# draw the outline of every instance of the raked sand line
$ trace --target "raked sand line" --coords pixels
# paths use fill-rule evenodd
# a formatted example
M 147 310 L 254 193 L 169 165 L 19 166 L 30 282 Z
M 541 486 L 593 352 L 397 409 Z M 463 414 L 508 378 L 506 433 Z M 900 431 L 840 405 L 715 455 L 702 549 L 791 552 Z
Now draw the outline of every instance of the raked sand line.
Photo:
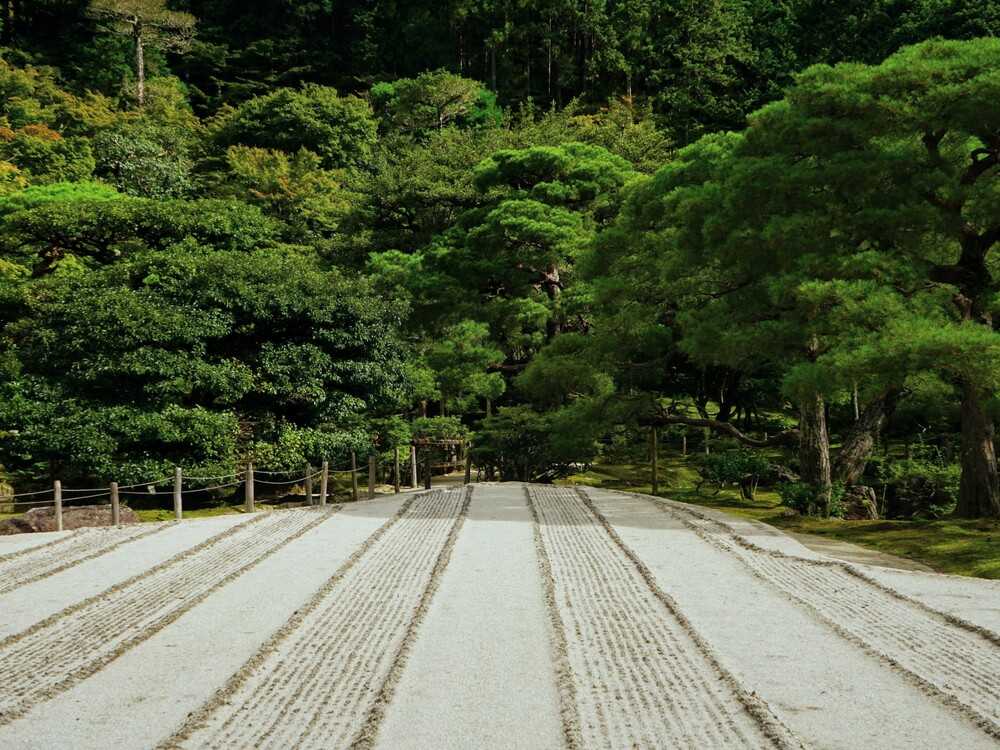
M 264 559 L 330 517 L 330 510 L 305 509 L 260 514 L 100 593 L 67 608 L 21 632 L 0 641 L 0 725 L 13 721 L 41 702 L 63 692 L 170 624 L 224 585 L 248 571 Z
M 391 698 L 393 687 L 405 661 L 408 645 L 428 604 L 458 533 L 469 501 L 470 490 L 438 491 L 408 498 L 397 513 L 368 538 L 297 613 L 233 676 L 227 684 L 160 747 L 225 748 L 323 748 L 368 747 L 375 738 L 385 703 Z
M 20 587 L 43 579 L 108 553 L 128 543 L 139 540 L 160 532 L 169 527 L 171 523 L 129 525 L 117 528 L 92 528 L 84 529 L 61 540 L 31 548 L 15 554 L 12 559 L 0 558 L 0 596 Z
M 759 547 L 723 522 L 681 505 L 644 498 L 697 533 L 703 539 L 737 558 L 756 576 L 807 609 L 850 642 L 892 666 L 925 691 L 964 716 L 993 737 L 1000 738 L 1000 638 L 996 634 L 903 595 L 872 579 L 853 565 L 838 561 L 800 558 Z
M 77 536 L 87 531 L 81 528 L 67 532 L 46 532 L 49 533 L 58 533 L 62 535 L 49 541 L 34 545 L 31 545 L 15 551 L 0 555 L 0 565 L 6 564 L 7 562 L 43 549 L 66 543 L 72 540 Z M 6 536 L 5 540 L 14 538 L 25 537 L 34 537 L 34 533 L 29 533 Z
M 558 619 L 564 630 L 564 648 L 572 677 L 579 728 L 567 727 L 567 740 L 579 742 L 581 747 L 673 747 L 800 748 L 802 743 L 772 714 L 765 703 L 744 689 L 721 665 L 669 596 L 659 589 L 645 565 L 630 551 L 585 495 L 566 488 L 530 487 L 527 491 L 536 516 L 544 551 L 550 568 Z

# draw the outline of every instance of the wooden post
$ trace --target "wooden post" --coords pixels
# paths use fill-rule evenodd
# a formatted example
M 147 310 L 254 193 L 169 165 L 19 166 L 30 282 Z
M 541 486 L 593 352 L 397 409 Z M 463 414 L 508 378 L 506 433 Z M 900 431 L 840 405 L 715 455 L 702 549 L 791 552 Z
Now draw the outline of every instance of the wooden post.
M 55 480 L 53 485 L 54 497 L 55 517 L 56 531 L 63 531 L 63 515 L 62 492 L 61 480 Z
M 355 451 L 351 451 L 351 466 L 352 488 L 352 501 L 357 502 L 359 498 L 358 483 L 358 476 L 356 456 Z
M 399 446 L 394 446 L 394 490 L 396 494 L 400 494 L 401 483 L 400 474 L 401 474 Z
M 470 448 L 469 444 L 465 444 L 465 471 L 464 484 L 467 485 L 471 483 L 471 453 L 469 449 Z
M 418 487 L 417 451 L 415 445 L 410 445 L 410 463 L 411 479 L 410 486 L 414 489 Z
M 651 475 L 651 487 L 653 496 L 658 494 L 658 435 L 657 426 L 652 426 L 650 434 Z
M 307 464 L 305 468 L 305 489 L 307 505 L 311 506 L 314 504 L 313 485 L 311 466 Z
M 424 462 L 425 464 L 425 489 L 429 491 L 432 487 L 432 452 L 429 448 L 424 452 L 426 453 Z
M 182 469 L 179 467 L 175 467 L 174 485 L 173 494 L 173 501 L 175 520 L 179 521 L 182 520 Z
M 110 482 L 110 489 L 111 511 L 111 524 L 116 527 L 120 525 L 120 510 L 119 487 L 117 482 Z
M 245 512 L 254 512 L 255 508 L 254 485 L 254 473 L 252 463 L 248 463 L 246 470 L 245 483 Z
M 320 486 L 320 492 L 319 505 L 323 506 L 327 505 L 329 472 L 328 461 L 324 460 L 322 463 Z
M 375 494 L 375 482 L 376 462 L 376 458 L 374 454 L 369 454 L 368 471 L 368 499 L 373 499 Z

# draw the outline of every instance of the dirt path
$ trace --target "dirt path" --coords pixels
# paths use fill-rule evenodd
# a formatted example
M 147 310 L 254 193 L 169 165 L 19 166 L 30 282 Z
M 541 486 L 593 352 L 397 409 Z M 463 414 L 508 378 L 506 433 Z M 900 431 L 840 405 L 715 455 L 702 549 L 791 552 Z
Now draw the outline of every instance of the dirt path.
M 679 504 L 607 491 L 486 483 L 471 488 L 414 493 L 332 509 L 306 508 L 217 521 L 135 527 L 142 537 L 67 534 L 0 560 L 0 585 L 17 585 L 0 598 L 0 747 L 16 750 L 72 746 L 75 750 L 173 748 L 522 748 L 526 750 L 613 748 L 792 748 L 909 750 L 1000 747 L 1000 636 L 996 631 L 1000 587 L 979 582 L 836 562 L 811 551 L 779 532 Z

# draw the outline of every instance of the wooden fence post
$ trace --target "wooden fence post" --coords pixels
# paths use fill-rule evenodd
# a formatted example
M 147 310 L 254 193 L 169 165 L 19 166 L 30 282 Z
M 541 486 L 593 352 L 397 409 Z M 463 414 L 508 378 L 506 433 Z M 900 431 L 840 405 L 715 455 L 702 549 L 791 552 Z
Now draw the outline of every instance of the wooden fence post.
M 175 520 L 179 521 L 182 520 L 182 471 L 181 467 L 175 467 L 173 498 Z
M 311 469 L 311 465 L 307 464 L 305 468 L 305 489 L 307 505 L 312 506 L 314 503 L 312 474 Z
M 356 456 L 355 451 L 351 451 L 351 466 L 352 488 L 352 498 L 354 502 L 357 502 L 359 498 L 358 483 L 358 474 Z
M 245 485 L 245 512 L 255 512 L 254 482 L 254 472 L 252 463 L 248 463 L 246 468 Z
M 120 525 L 120 510 L 119 487 L 117 482 L 110 482 L 110 489 L 111 511 L 111 524 L 116 527 Z
M 320 484 L 320 494 L 319 505 L 323 506 L 327 505 L 329 470 L 329 465 L 327 460 L 322 461 L 322 470 Z
M 653 495 L 658 494 L 658 432 L 656 426 L 652 426 L 650 434 L 651 473 L 651 490 Z
M 410 486 L 414 489 L 418 487 L 417 453 L 415 445 L 410 445 L 410 463 L 411 479 Z
M 425 452 L 425 489 L 429 491 L 432 487 L 432 451 L 428 448 Z
M 400 494 L 401 482 L 400 475 L 401 471 L 400 462 L 400 454 L 398 445 L 394 447 L 394 490 L 396 494 Z
M 63 531 L 63 514 L 62 491 L 61 480 L 55 480 L 53 487 L 54 496 L 55 518 L 56 531 Z
M 374 454 L 369 454 L 368 471 L 368 499 L 373 499 L 375 494 L 375 482 L 376 462 L 376 458 Z
M 471 457 L 470 444 L 465 444 L 465 471 L 464 484 L 467 485 L 471 483 Z

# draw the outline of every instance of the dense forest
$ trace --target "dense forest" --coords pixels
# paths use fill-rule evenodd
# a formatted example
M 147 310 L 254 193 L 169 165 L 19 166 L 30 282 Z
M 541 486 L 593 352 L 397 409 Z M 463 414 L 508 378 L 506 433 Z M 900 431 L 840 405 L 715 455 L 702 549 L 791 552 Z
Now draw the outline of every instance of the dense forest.
M 0 86 L 0 461 L 8 483 L 19 490 L 66 482 L 142 481 L 182 465 L 200 474 L 225 474 L 245 461 L 279 470 L 407 445 L 415 436 L 472 439 L 474 460 L 489 476 L 545 482 L 597 461 L 644 456 L 650 438 L 712 449 L 699 468 L 722 481 L 764 477 L 802 514 L 839 515 L 853 497 L 892 517 L 1000 516 L 994 424 L 1000 416 L 1000 260 L 1000 4 L 991 0 L 608 0 L 592 3 L 344 0 L 3 0 Z

